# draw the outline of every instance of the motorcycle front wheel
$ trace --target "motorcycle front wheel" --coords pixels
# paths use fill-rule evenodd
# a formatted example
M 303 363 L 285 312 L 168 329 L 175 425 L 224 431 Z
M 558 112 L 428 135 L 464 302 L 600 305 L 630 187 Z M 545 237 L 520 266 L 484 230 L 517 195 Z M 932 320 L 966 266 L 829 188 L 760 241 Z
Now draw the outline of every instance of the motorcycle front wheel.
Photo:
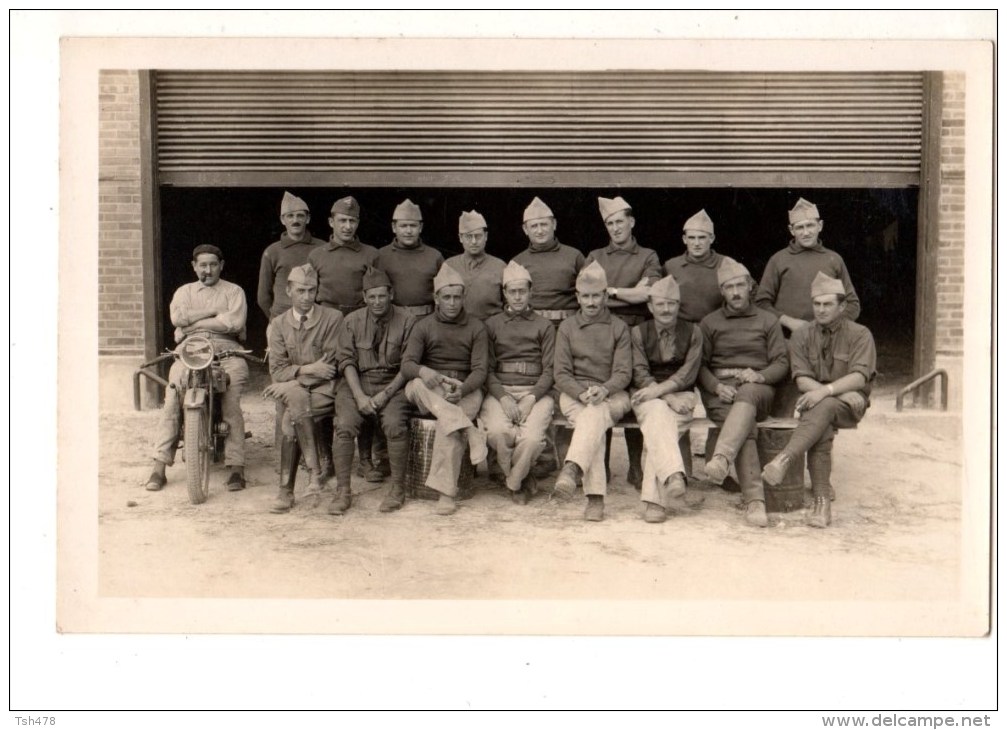
M 204 408 L 191 408 L 184 411 L 184 454 L 186 467 L 188 495 L 192 504 L 203 504 L 208 497 L 208 492 L 211 451 L 209 437 L 208 410 Z

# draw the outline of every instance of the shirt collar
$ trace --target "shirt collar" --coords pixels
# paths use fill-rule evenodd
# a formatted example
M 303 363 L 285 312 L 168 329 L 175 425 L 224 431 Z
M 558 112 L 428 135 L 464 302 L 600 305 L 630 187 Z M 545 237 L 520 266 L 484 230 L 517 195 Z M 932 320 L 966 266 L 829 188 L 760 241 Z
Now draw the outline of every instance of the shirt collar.
M 578 325 L 582 328 L 594 324 L 609 324 L 612 320 L 612 316 L 608 307 L 603 307 L 602 312 L 594 319 L 588 320 L 579 309 L 574 316 L 576 318 Z
M 305 229 L 305 239 L 298 241 L 293 240 L 286 232 L 281 233 L 280 243 L 282 247 L 287 248 L 299 244 L 312 244 L 314 240 L 309 230 Z
M 542 247 L 536 249 L 536 244 L 530 243 L 528 250 L 532 253 L 550 252 L 558 250 L 560 243 L 557 237 L 554 237 L 550 243 L 546 244 Z
M 307 314 L 307 318 L 304 323 L 305 328 L 309 328 L 315 324 L 319 317 L 317 305 L 313 305 Z M 294 327 L 299 329 L 301 326 L 300 316 L 292 306 L 290 310 L 289 310 Z
M 787 251 L 792 254 L 798 254 L 809 251 L 821 252 L 824 251 L 824 246 L 820 240 L 813 246 L 809 248 L 805 248 L 798 243 L 795 239 L 791 239 L 787 247 Z
M 824 326 L 816 322 L 815 325 L 819 333 L 829 332 L 833 335 L 839 331 L 847 320 L 845 316 L 841 315 L 834 322 L 827 326 Z
M 338 248 L 347 248 L 354 251 L 359 251 L 361 247 L 361 241 L 355 236 L 352 241 L 344 244 L 336 240 L 334 234 L 330 238 L 328 245 L 329 250 L 334 250 Z
M 637 254 L 640 248 L 634 236 L 632 236 L 625 246 L 620 246 L 610 241 L 605 250 L 608 253 L 622 253 L 632 255 Z
M 519 312 L 514 311 L 509 305 L 505 305 L 504 311 L 508 319 L 511 320 L 518 318 L 522 318 L 528 320 L 532 319 L 534 316 L 534 311 L 530 306 L 526 307 L 523 311 Z

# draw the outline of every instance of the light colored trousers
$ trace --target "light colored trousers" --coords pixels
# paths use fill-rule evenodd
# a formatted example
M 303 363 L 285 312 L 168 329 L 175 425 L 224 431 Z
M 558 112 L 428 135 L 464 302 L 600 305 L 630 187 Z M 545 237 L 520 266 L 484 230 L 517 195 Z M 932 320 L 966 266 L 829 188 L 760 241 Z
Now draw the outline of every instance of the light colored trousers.
M 498 462 L 505 476 L 508 489 L 518 491 L 533 465 L 546 446 L 546 433 L 554 413 L 554 401 L 548 394 L 536 401 L 524 422 L 520 424 L 513 423 L 504 411 L 498 399 L 491 395 L 485 395 L 480 414 L 489 444 L 496 452 Z M 503 389 L 518 402 L 534 389 L 532 385 L 502 385 Z
M 457 493 L 461 462 L 467 442 L 466 429 L 474 426 L 473 421 L 479 412 L 482 401 L 482 392 L 477 390 L 462 397 L 458 404 L 449 403 L 444 397 L 446 391 L 440 386 L 432 390 L 426 386 L 420 378 L 415 378 L 406 385 L 405 392 L 406 398 L 417 407 L 422 414 L 434 416 L 437 420 L 431 457 L 431 467 L 424 485 L 445 495 L 454 497 Z
M 680 414 L 674 411 L 668 403 L 689 395 L 693 404 L 696 400 L 693 393 L 673 393 L 659 398 L 655 398 L 633 407 L 644 441 L 645 454 L 644 458 L 641 500 L 667 507 L 665 493 L 662 486 L 667 479 L 676 472 L 684 472 L 684 465 L 678 442 L 679 436 L 688 431 L 692 420 L 692 413 Z
M 225 462 L 227 466 L 244 466 L 244 443 L 245 427 L 240 402 L 242 392 L 248 381 L 249 373 L 247 362 L 239 356 L 222 359 L 221 366 L 229 377 L 229 384 L 221 399 L 222 420 L 229 425 L 229 432 L 225 439 Z M 177 386 L 167 388 L 161 418 L 157 428 L 153 458 L 169 466 L 174 463 L 176 444 L 182 417 L 181 410 L 180 394 L 188 369 L 177 359 L 169 371 L 168 382 Z
M 604 459 L 605 453 L 605 433 L 615 425 L 630 409 L 629 395 L 623 390 L 611 394 L 602 404 L 588 406 L 564 393 L 560 393 L 560 410 L 573 427 L 572 439 L 565 460 L 575 462 L 583 471 L 583 486 L 585 495 L 606 495 L 607 483 Z

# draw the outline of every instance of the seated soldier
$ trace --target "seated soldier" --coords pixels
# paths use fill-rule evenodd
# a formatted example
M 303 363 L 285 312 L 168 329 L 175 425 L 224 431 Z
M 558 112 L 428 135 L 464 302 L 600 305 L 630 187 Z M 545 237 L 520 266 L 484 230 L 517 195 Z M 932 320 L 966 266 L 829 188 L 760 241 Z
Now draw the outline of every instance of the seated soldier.
M 220 277 L 225 264 L 221 250 L 214 245 L 202 244 L 193 249 L 192 266 L 198 280 L 182 286 L 175 292 L 169 307 L 171 322 L 175 326 L 174 339 L 179 344 L 189 335 L 198 334 L 211 338 L 217 351 L 239 350 L 245 337 L 247 306 L 243 288 Z M 231 472 L 226 485 L 229 492 L 245 489 L 244 468 L 244 447 L 245 429 L 240 400 L 249 375 L 247 363 L 240 357 L 223 356 L 220 367 L 227 373 L 229 383 L 221 402 L 222 417 L 229 430 L 225 440 L 225 463 Z M 182 416 L 180 398 L 187 369 L 177 358 L 169 371 L 168 380 L 174 387 L 167 387 L 153 455 L 153 470 L 145 486 L 148 491 L 160 491 L 166 484 L 165 467 L 173 464 Z
M 558 329 L 555 350 L 554 379 L 560 394 L 560 409 L 574 429 L 565 462 L 555 483 L 554 496 L 561 499 L 571 499 L 576 489 L 577 481 L 582 478 L 587 501 L 585 520 L 600 521 L 604 518 L 604 498 L 607 488 L 604 454 L 605 434 L 630 410 L 630 400 L 626 390 L 632 379 L 632 348 L 629 328 L 623 321 L 609 312 L 607 305 L 607 282 L 604 270 L 597 262 L 592 262 L 578 274 L 575 285 L 580 308 L 575 315 L 564 320 Z
M 702 352 L 702 337 L 697 325 L 679 319 L 680 289 L 673 276 L 667 276 L 650 286 L 648 307 L 654 318 L 632 328 L 634 382 L 631 403 L 642 433 L 647 454 L 643 469 L 641 499 L 646 504 L 644 520 L 651 523 L 665 522 L 667 510 L 681 511 L 688 507 L 685 501 L 686 488 L 685 467 L 676 438 L 688 429 L 696 399 L 693 388 L 700 367 Z
M 489 345 L 489 372 L 487 378 L 487 392 L 482 405 L 481 417 L 487 431 L 489 444 L 496 452 L 496 457 L 514 501 L 526 505 L 534 490 L 534 478 L 530 473 L 533 464 L 545 448 L 547 431 L 553 415 L 554 401 L 550 394 L 553 382 L 552 366 L 555 342 L 555 329 L 550 322 L 534 312 L 530 307 L 531 275 L 523 266 L 513 261 L 504 268 L 502 278 L 505 303 L 504 310 L 486 320 Z
M 462 458 L 467 437 L 472 464 L 479 464 L 487 458 L 486 434 L 473 423 L 480 409 L 488 364 L 487 336 L 484 324 L 466 313 L 463 304 L 465 287 L 459 274 L 451 267 L 443 264 L 433 281 L 434 297 L 434 312 L 416 323 L 408 339 L 401 369 L 407 381 L 405 396 L 424 414 L 431 414 L 437 419 L 429 474 L 424 484 L 441 494 L 435 511 L 439 515 L 452 515 L 457 509 L 455 500 Z
M 760 477 L 761 468 L 756 445 L 756 423 L 769 415 L 774 399 L 774 386 L 787 376 L 788 366 L 786 343 L 777 317 L 751 303 L 752 280 L 747 269 L 739 263 L 725 260 L 718 270 L 718 279 L 724 299 L 723 305 L 702 319 L 700 326 L 703 337 L 703 361 L 699 376 L 701 396 L 709 418 L 721 428 L 712 459 L 706 465 L 707 478 L 714 484 L 722 485 L 733 462 L 736 466 L 746 511 L 746 521 L 756 526 L 767 527 L 764 490 Z
M 283 435 L 280 459 L 280 485 L 276 499 L 270 508 L 272 513 L 285 513 L 294 506 L 294 489 L 299 460 L 298 451 L 303 455 L 310 477 L 305 496 L 317 503 L 322 489 L 324 477 L 320 465 L 319 429 L 315 417 L 333 413 L 335 390 L 337 336 L 344 316 L 336 310 L 314 305 L 318 283 L 317 275 L 310 263 L 292 269 L 288 277 L 286 292 L 293 307 L 272 320 L 269 330 L 269 366 L 273 382 L 263 390 L 263 396 L 282 401 L 286 407 L 282 423 Z
M 383 271 L 368 267 L 363 276 L 363 294 L 365 307 L 346 316 L 339 338 L 338 367 L 343 377 L 336 390 L 336 441 L 334 456 L 337 491 L 328 509 L 330 514 L 342 514 L 351 506 L 350 478 L 354 453 L 354 443 L 366 418 L 378 420 L 387 440 L 392 483 L 378 510 L 382 512 L 398 510 L 405 502 L 404 478 L 408 441 L 410 407 L 402 390 L 405 378 L 400 369 L 402 354 L 416 319 L 405 309 L 392 305 L 393 293 L 390 280 Z
M 834 428 L 854 428 L 868 409 L 871 383 L 876 374 L 876 352 L 873 337 L 867 328 L 852 321 L 846 316 L 846 288 L 843 282 L 819 272 L 811 285 L 811 294 L 815 324 L 795 331 L 789 342 L 792 375 L 801 394 L 796 405 L 800 420 L 787 445 L 762 471 L 764 483 L 775 485 L 781 483 L 791 462 L 807 453 L 814 503 L 809 525 L 825 529 L 831 522 L 832 488 L 830 482 Z

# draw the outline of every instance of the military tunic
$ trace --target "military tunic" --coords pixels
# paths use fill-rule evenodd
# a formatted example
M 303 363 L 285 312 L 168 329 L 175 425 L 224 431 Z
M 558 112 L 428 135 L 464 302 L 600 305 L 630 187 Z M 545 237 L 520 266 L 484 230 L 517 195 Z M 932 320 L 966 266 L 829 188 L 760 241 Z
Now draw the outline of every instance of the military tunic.
M 318 273 L 318 292 L 315 300 L 323 306 L 339 310 L 345 315 L 363 307 L 362 279 L 367 266 L 374 266 L 378 255 L 377 248 L 361 243 L 357 238 L 348 243 L 340 243 L 333 237 L 330 241 L 314 250 L 308 257 L 308 261 Z
M 269 245 L 262 254 L 257 291 L 257 304 L 266 315 L 268 320 L 282 313 L 292 306 L 286 292 L 287 279 L 291 270 L 308 262 L 310 254 L 326 243 L 322 240 L 315 238 L 306 231 L 306 240 L 301 242 L 293 241 L 284 231 L 279 240 Z
M 484 322 L 490 317 L 502 311 L 503 303 L 501 286 L 502 274 L 506 264 L 499 258 L 485 254 L 475 259 L 467 254 L 461 254 L 447 259 L 446 263 L 460 275 L 465 284 L 464 308 L 469 315 Z
M 585 260 L 585 266 L 596 260 L 604 269 L 609 287 L 622 288 L 635 288 L 643 279 L 649 285 L 662 278 L 661 265 L 656 252 L 651 249 L 641 247 L 633 236 L 625 246 L 618 246 L 612 243 L 605 247 L 590 252 Z M 634 323 L 650 316 L 646 303 L 632 304 L 610 296 L 608 303 L 609 310 L 618 316 L 629 318 L 627 323 Z
M 576 277 L 585 264 L 584 256 L 578 250 L 560 243 L 557 238 L 540 250 L 531 245 L 512 259 L 525 267 L 530 274 L 533 282 L 530 304 L 533 309 L 540 312 L 567 312 L 571 314 L 578 309 L 575 291 Z M 554 317 L 546 316 L 553 321 Z
M 729 257 L 710 251 L 707 256 L 700 260 L 696 260 L 687 253 L 668 260 L 664 266 L 665 273 L 674 277 L 681 290 L 681 298 L 679 319 L 697 324 L 708 314 L 721 306 L 723 299 L 717 277 L 717 271 L 723 261 L 734 261 Z
M 842 282 L 847 295 L 845 316 L 855 321 L 860 315 L 860 303 L 844 261 L 839 254 L 819 244 L 811 248 L 804 248 L 793 239 L 786 248 L 774 254 L 765 268 L 754 303 L 778 316 L 786 315 L 808 321 L 815 319 L 810 291 L 813 280 L 820 271 Z
M 270 323 L 269 340 L 269 360 L 270 372 L 273 382 L 290 384 L 283 391 L 280 398 L 287 406 L 286 416 L 293 422 L 307 415 L 322 415 L 332 412 L 335 395 L 335 381 L 301 373 L 300 367 L 324 359 L 335 366 L 337 361 L 339 331 L 343 321 L 343 315 L 339 311 L 315 305 L 302 323 L 293 307 Z
M 422 314 L 432 311 L 433 299 L 433 281 L 444 260 L 442 255 L 436 250 L 420 241 L 414 247 L 408 248 L 402 245 L 396 238 L 392 243 L 381 248 L 378 253 L 376 266 L 387 274 L 392 283 L 394 291 L 394 303 L 403 307 L 418 308 L 413 314 Z

